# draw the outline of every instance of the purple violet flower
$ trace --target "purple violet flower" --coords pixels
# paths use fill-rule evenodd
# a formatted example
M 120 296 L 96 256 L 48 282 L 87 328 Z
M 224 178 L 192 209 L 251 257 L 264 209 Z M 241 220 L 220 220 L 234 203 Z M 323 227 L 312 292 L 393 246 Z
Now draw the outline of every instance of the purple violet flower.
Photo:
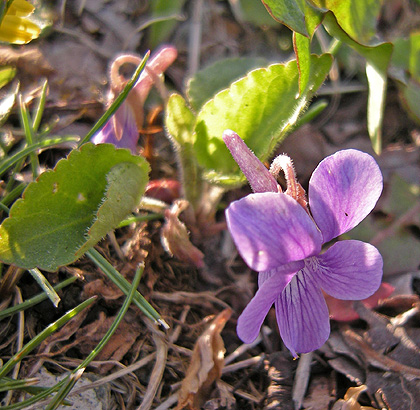
M 111 143 L 120 148 L 129 148 L 135 155 L 139 132 L 143 125 L 143 120 L 144 114 L 143 107 L 152 86 L 164 72 L 174 61 L 177 55 L 177 49 L 171 46 L 163 47 L 149 59 L 145 67 L 138 80 L 124 101 L 115 113 L 99 132 L 93 136 L 92 142 L 96 144 L 101 143 Z M 124 88 L 128 80 L 118 72 L 124 64 L 140 64 L 141 58 L 135 55 L 126 54 L 116 58 L 111 65 L 110 74 L 110 80 L 111 88 L 108 99 L 110 105 Z
M 358 225 L 373 209 L 382 191 L 383 184 L 381 172 L 376 162 L 370 155 L 354 149 L 342 150 L 324 159 L 313 172 L 309 182 L 309 211 L 303 189 L 297 181 L 290 158 L 284 155 L 276 158 L 269 172 L 234 131 L 225 131 L 223 139 L 255 192 L 230 204 L 226 211 L 227 225 L 240 254 L 249 267 L 259 272 L 258 283 L 259 289 L 238 319 L 237 331 L 240 338 L 247 344 L 255 339 L 270 308 L 274 304 L 281 337 L 293 356 L 315 350 L 323 345 L 330 335 L 329 313 L 322 291 L 338 299 L 347 300 L 362 300 L 373 294 L 380 286 L 383 270 L 382 256 L 374 246 L 357 240 L 343 240 L 332 245 L 324 252 L 320 252 L 323 245 Z M 286 175 L 287 189 L 284 194 L 275 179 L 281 169 Z

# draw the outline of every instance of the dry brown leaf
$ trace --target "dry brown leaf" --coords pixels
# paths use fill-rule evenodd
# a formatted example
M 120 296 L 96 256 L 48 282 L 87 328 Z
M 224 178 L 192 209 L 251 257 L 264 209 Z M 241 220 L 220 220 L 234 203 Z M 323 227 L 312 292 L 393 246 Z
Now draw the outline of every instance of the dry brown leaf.
M 100 295 L 104 299 L 108 301 L 111 300 L 116 300 L 123 296 L 123 292 L 113 285 L 114 284 L 104 282 L 102 279 L 97 279 L 85 284 L 83 290 L 82 296 L 85 298 L 88 298 L 95 295 Z
M 225 309 L 215 318 L 207 329 L 198 339 L 194 347 L 190 365 L 181 386 L 178 398 L 178 403 L 176 410 L 186 409 L 198 410 L 205 401 L 210 391 L 212 384 L 221 376 L 224 365 L 224 357 L 225 349 L 223 340 L 220 334 L 232 313 L 231 309 Z
M 101 361 L 121 361 L 127 352 L 129 352 L 138 337 L 141 333 L 140 327 L 136 315 L 129 311 L 125 316 L 111 338 L 98 355 L 96 360 Z M 94 349 L 103 337 L 110 327 L 115 319 L 115 317 L 106 317 L 105 313 L 101 312 L 97 320 L 79 329 L 76 335 L 79 342 L 79 347 L 82 354 L 87 355 Z M 100 373 L 106 373 L 114 365 L 112 364 L 101 366 Z
M 17 49 L 10 46 L 0 47 L 0 65 L 11 65 L 18 68 L 22 72 L 31 76 L 31 78 L 51 75 L 54 71 L 50 64 L 45 58 L 42 52 L 36 47 L 26 47 Z

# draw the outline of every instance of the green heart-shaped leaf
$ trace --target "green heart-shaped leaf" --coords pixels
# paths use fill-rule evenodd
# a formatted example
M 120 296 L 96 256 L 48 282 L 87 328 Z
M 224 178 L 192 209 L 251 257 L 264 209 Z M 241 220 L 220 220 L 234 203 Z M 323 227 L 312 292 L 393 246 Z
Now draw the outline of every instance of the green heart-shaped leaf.
M 306 107 L 310 99 L 323 82 L 330 69 L 332 60 L 330 55 L 323 55 L 319 57 L 312 54 L 310 75 L 306 89 L 300 95 L 298 82 L 299 74 L 296 61 L 291 61 L 286 64 L 276 64 L 252 71 L 245 77 L 233 83 L 230 88 L 222 91 L 204 105 L 197 117 L 194 146 L 198 162 L 205 170 L 205 176 L 213 183 L 220 183 L 230 185 L 244 181 L 243 176 L 222 140 L 223 131 L 230 128 L 237 133 L 255 153 L 260 160 L 264 161 L 271 155 L 276 146 L 284 137 Z
M 89 143 L 76 150 L 72 151 L 67 158 L 59 161 L 54 169 L 43 173 L 36 182 L 29 184 L 23 194 L 23 198 L 16 201 L 10 211 L 10 216 L 0 225 L 0 260 L 28 269 L 36 267 L 49 271 L 55 271 L 59 267 L 73 262 L 111 230 L 136 207 L 144 191 L 148 178 L 149 166 L 144 158 L 132 155 L 127 149 L 117 149 L 111 144 L 94 145 Z
M 229 87 L 232 82 L 244 76 L 253 69 L 266 65 L 267 63 L 264 58 L 259 58 L 243 57 L 241 58 L 229 58 L 221 60 L 197 72 L 188 82 L 187 91 L 188 99 L 191 106 L 194 110 L 199 111 L 206 101 L 214 97 L 217 92 Z

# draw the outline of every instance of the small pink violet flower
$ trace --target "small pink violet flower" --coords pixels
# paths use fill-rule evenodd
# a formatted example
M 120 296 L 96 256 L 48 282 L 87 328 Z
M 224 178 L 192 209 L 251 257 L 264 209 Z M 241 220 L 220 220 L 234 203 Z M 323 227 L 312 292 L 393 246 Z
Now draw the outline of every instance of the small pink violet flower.
M 177 56 L 177 49 L 171 46 L 164 46 L 155 53 L 148 61 L 138 80 L 124 101 L 115 113 L 108 121 L 101 130 L 96 133 L 92 138 L 92 142 L 96 144 L 101 143 L 111 143 L 120 148 L 129 148 L 135 155 L 137 143 L 139 138 L 139 132 L 143 125 L 144 112 L 143 107 L 147 97 L 153 85 L 165 71 L 175 60 Z M 125 54 L 116 58 L 111 65 L 110 74 L 110 91 L 107 99 L 110 105 L 122 91 L 128 81 L 119 72 L 120 68 L 125 64 L 140 64 L 141 60 L 139 56 L 129 54 Z
M 280 334 L 284 343 L 294 356 L 315 350 L 323 345 L 330 335 L 329 313 L 322 291 L 335 298 L 345 300 L 357 300 L 366 299 L 380 287 L 383 270 L 383 260 L 377 249 L 372 245 L 356 240 L 345 240 L 337 242 L 322 253 L 322 245 L 354 228 L 371 212 L 380 196 L 383 187 L 382 174 L 376 162 L 370 155 L 354 149 L 342 150 L 324 159 L 313 172 L 309 182 L 309 208 L 303 189 L 297 181 L 289 157 L 281 156 L 274 160 L 270 172 L 249 149 L 237 134 L 232 131 L 224 131 L 223 139 L 249 182 L 254 193 L 230 204 L 226 211 L 227 225 L 239 253 L 250 268 L 259 272 L 258 283 L 259 289 L 238 319 L 237 334 L 246 343 L 250 343 L 257 337 L 263 321 L 274 303 Z M 288 187 L 284 194 L 275 177 L 279 170 L 284 170 Z

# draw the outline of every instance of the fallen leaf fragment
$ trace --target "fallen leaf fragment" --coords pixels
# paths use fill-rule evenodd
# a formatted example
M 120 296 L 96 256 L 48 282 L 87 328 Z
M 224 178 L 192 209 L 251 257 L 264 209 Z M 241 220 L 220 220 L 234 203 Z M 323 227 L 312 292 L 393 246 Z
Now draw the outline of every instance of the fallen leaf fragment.
M 210 325 L 198 339 L 194 347 L 190 365 L 187 371 L 179 392 L 177 410 L 185 409 L 198 410 L 205 401 L 214 382 L 220 378 L 224 364 L 224 357 L 225 349 L 223 340 L 220 334 L 232 313 L 231 309 L 225 309 L 214 319 Z
M 359 314 L 354 309 L 352 300 L 343 300 L 337 299 L 327 294 L 324 294 L 330 314 L 330 318 L 337 321 L 351 321 L 355 320 L 359 318 Z M 394 287 L 387 283 L 382 283 L 377 291 L 372 295 L 368 298 L 363 300 L 362 302 L 366 307 L 371 308 L 377 307 L 381 301 L 387 298 L 391 295 L 394 290 Z

